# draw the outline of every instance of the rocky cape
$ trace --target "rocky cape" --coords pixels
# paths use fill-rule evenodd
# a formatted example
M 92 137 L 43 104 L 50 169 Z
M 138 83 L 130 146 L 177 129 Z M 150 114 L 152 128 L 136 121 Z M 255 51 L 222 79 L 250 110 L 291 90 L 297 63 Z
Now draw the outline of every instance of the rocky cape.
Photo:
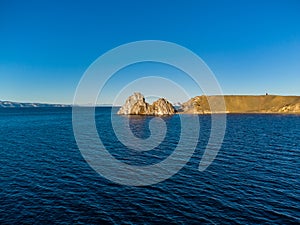
M 300 114 L 300 96 L 289 96 L 267 95 L 261 95 L 257 96 L 249 95 L 236 95 L 214 96 L 197 96 L 182 104 L 177 111 L 172 104 L 162 97 L 156 101 L 151 105 L 146 102 L 144 96 L 140 93 L 134 93 L 132 96 L 128 97 L 125 104 L 119 109 L 118 114 L 133 115 L 172 115 L 176 113 L 185 114 L 200 114 L 223 113 L 267 113 L 290 114 Z M 221 107 L 221 106 L 224 98 L 225 108 Z M 215 110 L 212 112 L 210 105 Z
M 135 92 L 133 95 L 129 96 L 124 105 L 119 109 L 118 114 L 133 115 L 172 115 L 176 113 L 176 111 L 172 104 L 165 99 L 161 98 L 151 104 L 150 104 L 146 102 L 144 96 L 140 93 Z

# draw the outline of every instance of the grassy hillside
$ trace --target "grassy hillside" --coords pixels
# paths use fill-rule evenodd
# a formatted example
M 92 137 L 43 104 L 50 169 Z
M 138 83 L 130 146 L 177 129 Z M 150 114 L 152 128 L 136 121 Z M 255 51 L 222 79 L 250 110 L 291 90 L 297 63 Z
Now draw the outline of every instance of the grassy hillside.
M 191 99 L 187 103 L 182 104 L 181 111 L 184 113 L 211 113 L 210 104 L 217 108 L 217 111 L 223 111 L 220 105 L 222 102 L 222 98 L 224 98 L 226 109 L 225 111 L 229 113 L 300 113 L 300 96 L 288 96 L 266 95 L 255 96 L 237 95 L 228 95 L 226 96 L 197 96 Z

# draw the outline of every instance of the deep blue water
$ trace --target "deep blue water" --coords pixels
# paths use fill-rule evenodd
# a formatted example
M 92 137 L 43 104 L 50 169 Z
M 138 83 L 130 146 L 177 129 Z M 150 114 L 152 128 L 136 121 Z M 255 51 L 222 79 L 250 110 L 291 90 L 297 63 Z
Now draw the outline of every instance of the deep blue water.
M 117 224 L 156 223 L 160 222 L 186 224 L 194 223 L 209 224 L 300 224 L 300 116 L 294 115 L 228 115 L 225 139 L 217 157 L 205 172 L 198 172 L 198 165 L 207 143 L 210 126 L 210 116 L 199 116 L 201 127 L 199 143 L 193 156 L 183 169 L 169 179 L 157 184 L 141 187 L 122 186 L 105 179 L 93 170 L 83 158 L 76 144 L 72 128 L 72 116 L 70 108 L 25 108 L 21 109 L 0 109 L 0 224 L 47 224 L 95 224 L 106 223 Z M 96 117 L 98 132 L 104 144 L 116 158 L 130 164 L 153 164 L 168 157 L 179 140 L 178 115 L 164 118 L 168 128 L 167 136 L 162 144 L 158 148 L 146 153 L 133 154 L 117 141 L 110 124 L 110 108 L 97 108 Z M 142 138 L 149 136 L 148 122 L 152 117 L 133 117 L 130 126 L 136 136 Z M 122 120 L 121 116 L 115 116 Z

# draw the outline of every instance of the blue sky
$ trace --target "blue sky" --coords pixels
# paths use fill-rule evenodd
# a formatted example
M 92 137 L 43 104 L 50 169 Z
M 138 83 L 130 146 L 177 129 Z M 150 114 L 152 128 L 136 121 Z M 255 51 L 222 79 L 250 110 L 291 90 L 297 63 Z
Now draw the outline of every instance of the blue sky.
M 274 94 L 291 95 L 300 95 L 300 1 L 145 1 L 16 1 L 0 0 L 0 100 L 32 102 L 71 103 L 77 85 L 82 75 L 92 62 L 107 51 L 119 45 L 138 40 L 163 40 L 177 43 L 188 48 L 200 56 L 213 71 L 221 86 L 224 94 L 263 94 L 267 92 Z M 112 103 L 109 97 L 110 89 L 119 88 L 121 83 L 115 78 L 100 103 Z M 145 65 L 150 73 L 149 65 Z

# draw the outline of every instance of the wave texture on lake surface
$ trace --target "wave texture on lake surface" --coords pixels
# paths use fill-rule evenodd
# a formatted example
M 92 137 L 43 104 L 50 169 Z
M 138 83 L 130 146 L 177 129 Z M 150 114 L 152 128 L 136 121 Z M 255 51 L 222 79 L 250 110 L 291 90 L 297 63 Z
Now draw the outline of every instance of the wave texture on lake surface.
M 190 161 L 176 174 L 169 179 L 155 185 L 140 187 L 123 186 L 107 180 L 94 171 L 83 158 L 76 144 L 72 127 L 72 108 L 18 108 L 13 109 L 0 109 L 0 224 L 43 224 L 47 223 L 62 224 L 97 224 L 166 223 L 235 224 L 300 224 L 300 115 L 291 115 L 233 114 L 227 116 L 227 127 L 223 144 L 215 160 L 205 171 L 199 172 L 198 166 L 209 138 L 211 119 L 209 115 L 182 115 L 199 117 L 200 125 L 200 133 L 198 145 Z M 177 145 L 180 134 L 180 115 L 162 118 L 167 124 L 167 133 L 163 142 L 155 149 L 145 152 L 138 152 L 128 149 L 118 141 L 111 125 L 111 107 L 101 107 L 96 109 L 96 122 L 99 136 L 106 147 L 115 158 L 131 165 L 148 165 L 157 163 L 170 155 Z M 148 124 L 153 117 L 147 116 L 133 116 L 130 121 L 131 130 L 138 138 L 146 138 L 150 136 Z M 122 120 L 123 116 L 114 114 L 115 120 Z

